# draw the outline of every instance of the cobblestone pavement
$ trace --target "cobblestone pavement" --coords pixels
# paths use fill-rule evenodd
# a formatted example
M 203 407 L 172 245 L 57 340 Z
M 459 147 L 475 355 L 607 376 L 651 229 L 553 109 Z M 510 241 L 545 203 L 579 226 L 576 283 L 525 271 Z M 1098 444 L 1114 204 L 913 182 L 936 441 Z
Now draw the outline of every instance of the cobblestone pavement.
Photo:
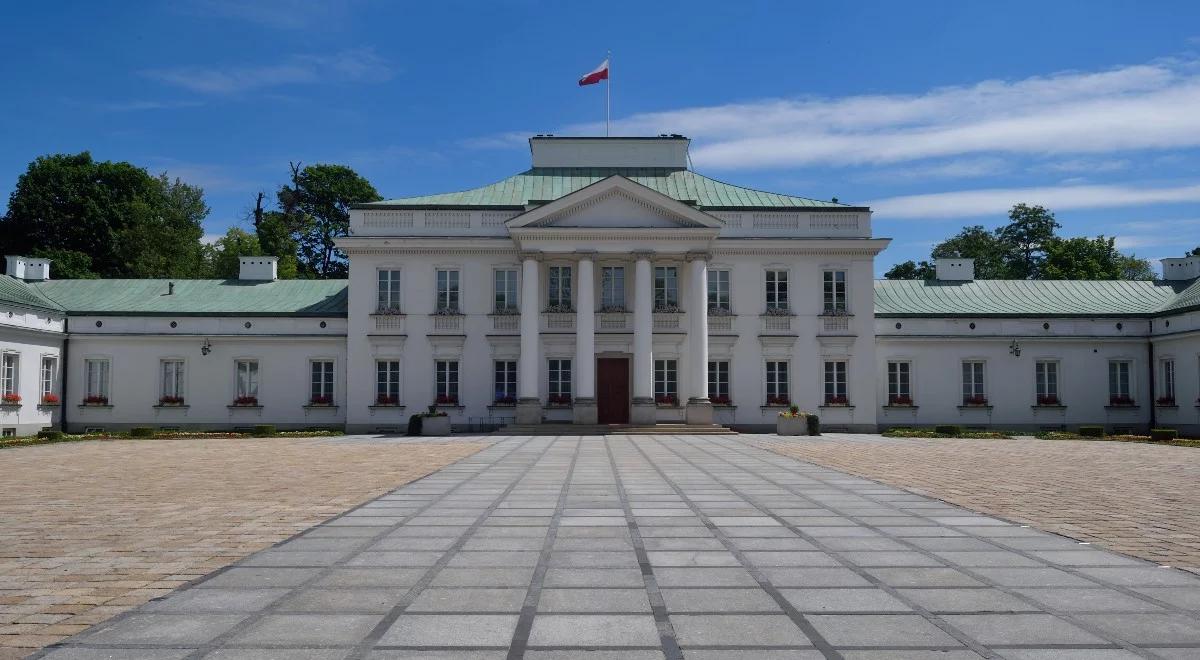
M 322 439 L 88 441 L 0 450 L 0 659 L 18 658 L 150 600 L 366 501 L 478 450 L 484 445 L 459 442 L 413 445 L 390 441 L 330 437 Z
M 1200 449 L 1135 443 L 1022 439 L 1003 440 L 891 439 L 876 435 L 829 434 L 820 438 L 782 438 L 774 435 L 742 436 L 747 440 L 787 455 L 936 497 L 962 506 L 1047 530 L 1159 563 L 1200 573 Z
M 1200 658 L 1200 577 L 1140 561 L 759 448 L 733 436 L 511 437 L 417 482 L 409 484 L 180 591 L 77 636 L 43 656 L 56 660 L 111 658 L 465 659 L 737 659 L 958 660 L 973 658 L 1047 659 Z

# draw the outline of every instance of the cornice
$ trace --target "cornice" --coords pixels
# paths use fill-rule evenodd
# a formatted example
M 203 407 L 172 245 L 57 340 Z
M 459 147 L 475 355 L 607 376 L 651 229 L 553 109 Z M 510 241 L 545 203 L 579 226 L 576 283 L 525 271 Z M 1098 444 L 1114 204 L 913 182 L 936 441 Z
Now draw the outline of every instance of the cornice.
M 404 247 L 400 246 L 389 246 L 385 247 L 343 247 L 338 249 L 350 256 L 369 255 L 395 255 L 399 254 L 420 255 L 493 255 L 520 256 L 528 253 L 518 250 L 515 246 L 503 247 L 467 247 L 443 246 L 439 247 L 425 246 Z

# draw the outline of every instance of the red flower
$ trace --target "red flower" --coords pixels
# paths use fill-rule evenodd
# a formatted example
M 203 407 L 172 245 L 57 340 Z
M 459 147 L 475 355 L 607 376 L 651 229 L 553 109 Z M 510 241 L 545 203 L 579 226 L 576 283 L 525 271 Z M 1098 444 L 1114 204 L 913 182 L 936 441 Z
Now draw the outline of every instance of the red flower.
M 723 395 L 716 396 L 710 397 L 710 402 L 714 405 L 731 405 L 731 400 L 729 396 Z
M 332 398 L 328 396 L 317 395 L 310 398 L 310 405 L 314 405 L 323 406 L 332 404 Z
M 988 402 L 987 398 L 983 396 L 971 396 L 969 397 L 964 397 L 963 401 L 963 405 L 968 406 L 986 406 Z
M 551 404 L 560 405 L 567 405 L 571 404 L 571 395 L 567 394 L 550 394 L 547 401 Z
M 458 405 L 458 397 L 455 395 L 438 395 L 436 399 L 436 405 Z
M 3 395 L 0 399 L 6 405 L 18 404 L 22 401 L 20 395 L 12 392 L 3 394 Z
M 825 398 L 826 405 L 837 406 L 848 406 L 848 398 L 845 396 L 841 396 L 827 395 Z
M 1173 396 L 1164 396 L 1157 399 L 1156 404 L 1162 406 L 1176 406 L 1176 401 Z
M 42 402 L 46 404 L 56 404 L 60 402 L 59 396 L 53 393 L 45 393 L 42 397 Z
M 909 406 L 913 405 L 913 400 L 911 396 L 907 395 L 891 395 L 889 398 L 889 405 L 896 406 Z
M 677 396 L 673 394 L 663 394 L 655 396 L 656 404 L 661 405 L 676 406 L 678 401 Z
M 257 397 L 253 396 L 241 396 L 234 399 L 234 405 L 239 406 L 258 406 L 258 401 Z
M 398 397 L 385 395 L 382 394 L 377 396 L 376 404 L 385 406 L 392 405 L 398 405 Z
M 768 396 L 766 401 L 767 405 L 771 405 L 786 406 L 790 404 L 790 398 L 786 396 Z
M 183 397 L 177 396 L 161 396 L 159 402 L 163 405 L 182 405 L 184 401 Z
M 1131 397 L 1127 395 L 1111 395 L 1109 401 L 1111 406 L 1132 406 L 1134 403 Z
M 1042 395 L 1038 396 L 1037 401 L 1039 406 L 1056 406 L 1060 404 L 1057 395 L 1050 395 Z
M 93 395 L 85 397 L 84 402 L 85 405 L 108 405 L 108 400 L 107 396 L 99 395 Z

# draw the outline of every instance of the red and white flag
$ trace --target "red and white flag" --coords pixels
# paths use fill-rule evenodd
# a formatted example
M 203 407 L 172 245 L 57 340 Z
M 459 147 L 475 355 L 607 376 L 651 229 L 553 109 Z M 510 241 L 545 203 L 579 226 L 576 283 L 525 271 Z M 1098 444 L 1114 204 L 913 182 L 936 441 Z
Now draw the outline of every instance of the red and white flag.
M 598 67 L 578 80 L 579 86 L 595 84 L 601 81 L 609 79 L 609 60 L 606 58 Z

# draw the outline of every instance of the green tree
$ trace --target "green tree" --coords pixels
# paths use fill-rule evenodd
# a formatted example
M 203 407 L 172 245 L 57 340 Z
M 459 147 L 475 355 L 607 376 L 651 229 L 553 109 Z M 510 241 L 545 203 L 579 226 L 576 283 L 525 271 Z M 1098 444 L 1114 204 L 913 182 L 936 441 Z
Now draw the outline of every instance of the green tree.
M 1011 276 L 1006 256 L 1009 252 L 1007 245 L 994 233 L 979 225 L 965 227 L 956 235 L 936 245 L 931 254 L 933 258 L 943 258 L 958 257 L 975 259 L 975 275 L 977 279 L 1009 279 Z
M 920 263 L 910 260 L 895 265 L 883 275 L 886 279 L 895 280 L 911 280 L 915 279 L 926 280 L 936 279 L 936 270 L 930 262 L 922 260 Z
M 240 269 L 239 256 L 263 256 L 264 252 L 257 236 L 235 227 L 229 229 L 225 235 L 215 241 L 213 245 L 208 248 L 209 276 L 221 279 L 236 279 L 239 275 Z
M 65 261 L 52 271 L 59 277 L 194 277 L 202 266 L 200 239 L 202 235 L 201 222 L 208 212 L 201 190 L 176 180 L 152 176 L 144 169 L 125 162 L 95 161 L 87 151 L 77 154 L 60 154 L 38 157 L 19 178 L 9 200 L 7 212 L 0 221 L 0 253 L 54 255 Z
M 280 209 L 285 217 L 284 224 L 296 243 L 300 275 L 308 277 L 324 278 L 345 277 L 348 271 L 345 258 L 338 253 L 334 244 L 335 239 L 348 234 L 350 205 L 381 200 L 380 195 L 370 183 L 350 168 L 342 165 L 318 164 L 301 168 L 297 165 L 292 166 L 292 184 L 281 187 L 277 195 Z
M 31 256 L 48 259 L 52 262 L 51 271 L 52 277 L 56 279 L 94 279 L 98 277 L 93 270 L 91 255 L 76 251 L 58 248 L 36 248 L 31 251 Z
M 1005 258 L 1008 277 L 1018 279 L 1036 279 L 1045 256 L 1046 244 L 1055 238 L 1055 231 L 1061 227 L 1055 218 L 1053 213 L 1041 206 L 1031 206 L 1020 203 L 1012 207 L 1009 213 L 1010 223 L 996 230 L 996 237 L 1009 252 Z
M 1101 235 L 1096 237 L 1056 238 L 1044 243 L 1045 258 L 1041 268 L 1042 279 L 1096 280 L 1131 280 L 1153 279 L 1153 271 L 1148 261 L 1121 253 L 1115 246 L 1115 239 Z

